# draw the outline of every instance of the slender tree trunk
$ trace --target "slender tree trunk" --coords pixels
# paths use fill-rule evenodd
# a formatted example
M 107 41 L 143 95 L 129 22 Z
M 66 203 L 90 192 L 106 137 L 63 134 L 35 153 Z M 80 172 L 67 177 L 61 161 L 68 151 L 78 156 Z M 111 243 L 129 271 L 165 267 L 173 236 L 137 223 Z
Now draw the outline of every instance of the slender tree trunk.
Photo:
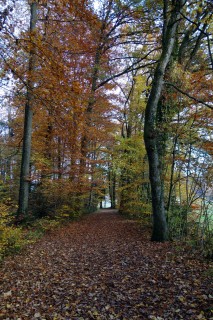
M 106 45 L 108 40 L 106 36 L 106 30 L 109 18 L 113 3 L 113 0 L 109 0 L 108 5 L 105 16 L 101 24 L 99 37 L 97 40 L 97 47 L 95 52 L 93 70 L 92 69 L 91 84 L 91 89 L 88 104 L 86 110 L 86 130 L 91 127 L 92 123 L 92 115 L 95 103 L 96 102 L 95 95 L 99 78 L 99 73 L 101 65 L 101 58 L 104 51 L 105 50 L 103 50 Z M 84 173 L 86 165 L 86 156 L 88 152 L 90 142 L 88 138 L 88 133 L 85 131 L 82 136 L 81 143 L 81 148 L 80 171 L 80 176 Z
M 81 149 L 80 170 L 80 179 L 81 177 L 85 173 L 86 165 L 86 158 L 91 142 L 92 141 L 88 138 L 88 134 L 87 130 L 91 128 L 92 122 L 92 115 L 95 102 L 95 95 L 98 78 L 98 74 L 100 66 L 100 60 L 101 56 L 100 47 L 98 47 L 96 52 L 93 70 L 92 77 L 92 82 L 90 94 L 88 103 L 85 113 L 86 111 L 86 125 L 82 136 L 81 143 Z
M 114 209 L 116 208 L 116 175 L 113 171 L 112 176 L 112 185 L 111 189 L 112 187 L 111 194 L 111 208 Z
M 164 196 L 162 184 L 161 169 L 159 155 L 158 155 L 156 122 L 157 108 L 162 92 L 164 75 L 174 47 L 175 39 L 179 16 L 180 16 L 179 12 L 183 4 L 183 0 L 172 1 L 174 5 L 172 9 L 170 18 L 164 31 L 164 35 L 162 53 L 155 71 L 153 82 L 145 113 L 145 119 L 144 138 L 149 164 L 149 174 L 151 187 L 152 197 L 153 223 L 152 241 L 166 241 L 168 238 L 168 229 L 165 215 Z M 168 5 L 167 0 L 164 5 Z
M 110 165 L 108 168 L 108 174 L 109 190 L 110 201 L 111 205 L 111 209 L 115 209 L 116 205 L 116 174 L 117 173 L 113 172 L 113 168 Z
M 176 149 L 177 144 L 178 140 L 178 137 L 176 133 L 174 140 L 172 156 L 172 161 L 171 168 L 170 181 L 169 192 L 167 204 L 167 209 L 166 207 L 167 213 L 167 223 L 169 219 L 169 212 L 171 204 L 173 188 L 174 188 L 174 181 L 175 165 Z
M 33 95 L 33 86 L 34 84 L 31 78 L 33 72 L 35 68 L 35 50 L 34 45 L 30 51 L 29 60 L 29 79 L 27 85 L 27 89 L 25 111 L 24 125 L 23 144 L 22 152 L 21 169 L 20 178 L 19 201 L 19 206 L 17 214 L 17 219 L 20 220 L 24 218 L 27 214 L 28 208 L 29 195 L 30 177 L 30 165 L 31 147 L 32 127 L 33 109 L 32 111 Z M 30 31 L 31 33 L 35 31 L 37 18 L 37 3 L 36 1 L 32 3 L 31 2 L 30 7 L 31 12 L 30 21 Z
M 62 149 L 61 151 L 62 146 L 62 142 L 60 137 L 57 138 L 58 142 L 57 140 L 58 144 L 57 157 L 57 166 L 58 176 L 58 180 L 61 180 L 62 176 Z

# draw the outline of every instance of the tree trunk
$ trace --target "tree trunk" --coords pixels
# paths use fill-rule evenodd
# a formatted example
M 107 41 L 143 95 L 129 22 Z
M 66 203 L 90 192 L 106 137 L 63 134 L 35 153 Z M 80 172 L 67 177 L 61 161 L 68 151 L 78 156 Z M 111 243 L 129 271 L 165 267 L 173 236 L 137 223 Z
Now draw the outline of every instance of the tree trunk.
M 35 68 L 35 50 L 34 45 L 30 51 L 29 58 L 29 79 L 27 85 L 27 89 L 25 111 L 24 125 L 23 142 L 22 152 L 21 169 L 20 178 L 19 201 L 19 206 L 17 214 L 17 219 L 22 220 L 27 215 L 28 207 L 29 194 L 30 180 L 30 165 L 31 147 L 32 127 L 33 109 L 32 111 L 33 93 L 33 86 L 34 84 L 31 78 L 33 72 Z M 37 4 L 38 3 L 34 2 L 30 4 L 31 15 L 30 18 L 30 30 L 31 34 L 35 29 L 36 27 L 37 15 Z
M 115 209 L 116 207 L 116 174 L 113 170 L 113 167 L 109 166 L 108 168 L 108 172 L 109 192 L 111 207 L 111 209 Z
M 174 141 L 172 155 L 172 162 L 171 167 L 170 182 L 169 191 L 167 204 L 166 208 L 167 212 L 167 223 L 169 220 L 169 212 L 172 198 L 172 194 L 174 185 L 174 181 L 175 165 L 176 149 L 177 144 L 178 140 L 178 138 L 177 133 L 174 138 Z
M 178 24 L 179 12 L 183 4 L 183 1 L 176 0 L 171 12 L 171 15 L 165 30 L 164 31 L 163 44 L 162 53 L 155 71 L 153 82 L 145 113 L 145 119 L 144 138 L 149 164 L 149 174 L 151 187 L 152 197 L 153 223 L 152 241 L 166 241 L 168 238 L 168 232 L 166 219 L 165 215 L 164 198 L 163 185 L 162 181 L 160 161 L 158 153 L 157 140 L 157 131 L 156 124 L 157 108 L 162 92 L 164 75 L 171 56 L 175 41 L 175 37 Z M 167 5 L 167 1 L 165 1 L 165 5 Z
M 112 173 L 112 184 L 111 189 L 112 187 L 111 192 L 111 208 L 114 209 L 116 208 L 116 174 L 114 173 Z
M 104 52 L 109 39 L 106 35 L 109 16 L 110 18 L 110 13 L 112 9 L 113 1 L 109 0 L 107 8 L 100 27 L 100 32 L 99 36 L 97 40 L 97 47 L 95 53 L 94 59 L 94 63 L 91 78 L 91 89 L 88 104 L 86 110 L 86 119 L 85 130 L 83 133 L 81 141 L 81 148 L 80 171 L 80 175 L 83 175 L 85 170 L 86 164 L 86 155 L 87 155 L 90 143 L 91 138 L 88 138 L 88 134 L 87 130 L 91 127 L 92 123 L 92 119 L 93 115 L 92 115 L 94 107 L 96 101 L 95 94 L 98 87 L 98 81 L 100 77 L 99 73 L 101 65 L 101 59 Z

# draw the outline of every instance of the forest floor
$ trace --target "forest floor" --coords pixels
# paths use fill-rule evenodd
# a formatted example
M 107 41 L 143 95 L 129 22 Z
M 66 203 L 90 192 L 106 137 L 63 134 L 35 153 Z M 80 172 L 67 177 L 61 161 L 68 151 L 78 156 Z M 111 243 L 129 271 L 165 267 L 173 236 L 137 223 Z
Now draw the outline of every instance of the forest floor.
M 33 320 L 64 319 L 71 320 L 104 319 L 108 320 L 115 319 L 129 320 L 134 319 L 167 319 L 171 320 L 180 319 L 213 319 L 212 300 L 213 296 L 212 287 L 212 264 L 195 257 L 192 253 L 179 246 L 169 243 L 154 243 L 149 241 L 150 236 L 147 230 L 134 221 L 119 216 L 115 210 L 103 210 L 84 217 L 78 221 L 49 232 L 36 243 L 31 245 L 20 254 L 6 259 L 0 270 L 1 293 L 0 300 L 0 319 Z

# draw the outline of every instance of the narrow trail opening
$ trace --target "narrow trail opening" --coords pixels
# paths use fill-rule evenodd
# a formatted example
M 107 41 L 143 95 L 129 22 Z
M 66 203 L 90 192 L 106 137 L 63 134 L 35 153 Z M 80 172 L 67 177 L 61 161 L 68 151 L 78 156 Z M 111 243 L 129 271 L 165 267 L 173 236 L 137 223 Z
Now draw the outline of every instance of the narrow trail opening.
M 50 232 L 35 244 L 31 245 L 22 254 L 6 259 L 1 270 L 1 282 L 0 319 L 58 319 L 77 320 L 100 319 L 211 319 L 211 305 L 212 293 L 208 275 L 209 265 L 201 261 L 191 258 L 181 250 L 174 249 L 171 243 L 153 243 L 149 241 L 149 234 L 143 230 L 137 222 L 123 218 L 114 210 L 106 209 L 89 215 L 80 220 Z

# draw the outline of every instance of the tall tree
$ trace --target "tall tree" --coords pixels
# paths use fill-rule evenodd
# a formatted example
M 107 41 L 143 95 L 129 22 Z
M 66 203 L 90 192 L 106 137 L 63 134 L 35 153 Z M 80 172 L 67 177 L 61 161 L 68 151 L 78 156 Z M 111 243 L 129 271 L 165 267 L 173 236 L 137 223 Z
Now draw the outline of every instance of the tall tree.
M 35 48 L 33 39 L 36 27 L 37 17 L 37 1 L 30 2 L 30 22 L 31 44 L 31 48 L 29 54 L 29 77 L 27 82 L 27 86 L 25 110 L 24 127 L 23 140 L 22 157 L 21 166 L 20 180 L 19 201 L 19 205 L 17 215 L 17 219 L 22 219 L 27 214 L 28 208 L 29 195 L 30 181 L 30 162 L 31 150 L 32 130 L 33 108 L 33 93 L 34 81 L 32 80 L 32 76 L 35 69 Z
M 168 239 L 168 231 L 165 213 L 164 196 L 163 187 L 158 150 L 158 146 L 156 121 L 158 104 L 161 97 L 163 87 L 164 77 L 174 47 L 177 27 L 180 22 L 180 11 L 184 5 L 184 1 L 178 1 L 180 0 L 172 1 L 164 0 L 164 7 L 166 11 L 164 22 L 163 31 L 162 52 L 154 74 L 152 86 L 146 107 L 145 116 L 144 138 L 149 164 L 149 174 L 151 187 L 152 197 L 153 223 L 152 241 L 164 241 Z M 169 19 L 168 18 L 169 13 L 168 11 L 171 4 L 171 11 Z

